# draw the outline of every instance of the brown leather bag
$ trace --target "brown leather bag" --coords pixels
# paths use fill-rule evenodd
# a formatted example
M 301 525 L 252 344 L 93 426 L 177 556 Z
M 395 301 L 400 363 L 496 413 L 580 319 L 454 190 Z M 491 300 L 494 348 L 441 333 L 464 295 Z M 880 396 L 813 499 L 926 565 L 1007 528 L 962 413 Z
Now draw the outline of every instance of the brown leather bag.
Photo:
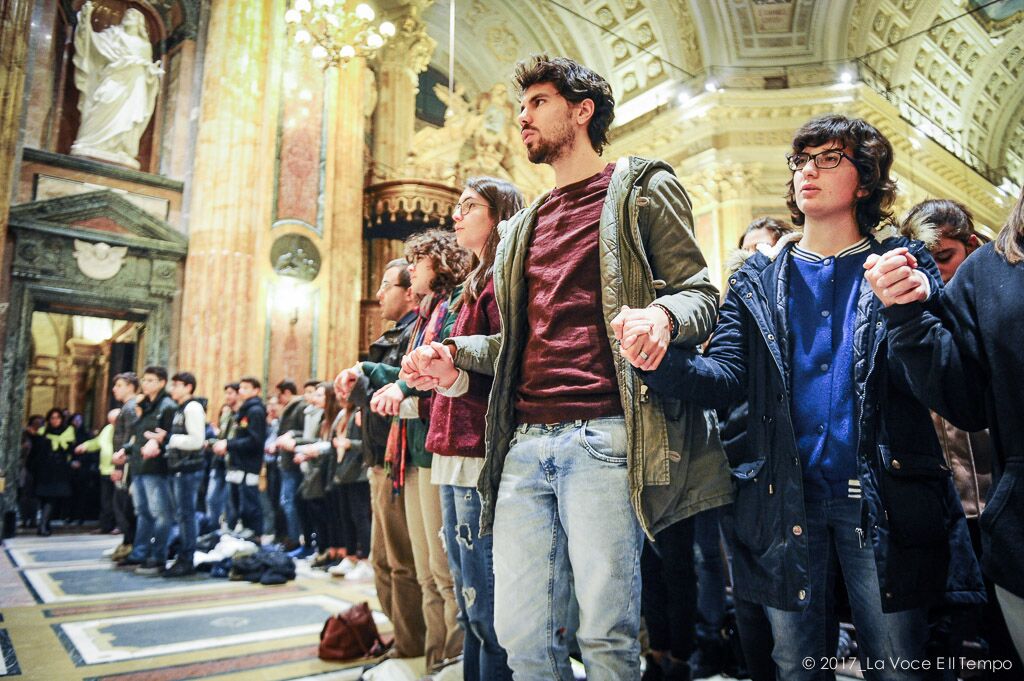
M 331 661 L 345 661 L 377 656 L 386 652 L 387 647 L 380 637 L 368 604 L 364 602 L 329 618 L 321 631 L 318 655 L 320 659 Z

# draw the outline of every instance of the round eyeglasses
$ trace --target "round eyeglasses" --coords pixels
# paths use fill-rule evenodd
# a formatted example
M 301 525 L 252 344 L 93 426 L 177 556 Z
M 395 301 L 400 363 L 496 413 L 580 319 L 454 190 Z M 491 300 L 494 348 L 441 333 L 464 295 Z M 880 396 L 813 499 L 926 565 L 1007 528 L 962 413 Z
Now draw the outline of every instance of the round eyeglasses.
M 475 206 L 480 206 L 489 208 L 490 204 L 479 202 L 474 202 L 469 200 L 465 200 L 455 204 L 453 211 L 453 215 L 461 217 L 469 214 Z

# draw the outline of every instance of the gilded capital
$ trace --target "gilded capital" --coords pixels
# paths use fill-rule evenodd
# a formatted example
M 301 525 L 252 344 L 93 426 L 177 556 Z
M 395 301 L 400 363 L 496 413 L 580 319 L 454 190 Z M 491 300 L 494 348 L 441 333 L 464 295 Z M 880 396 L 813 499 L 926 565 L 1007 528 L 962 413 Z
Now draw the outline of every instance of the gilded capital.
M 395 36 L 391 38 L 380 52 L 378 58 L 382 67 L 401 68 L 408 69 L 413 77 L 426 70 L 436 46 L 436 41 L 427 34 L 426 24 L 416 17 L 407 15 L 395 21 L 397 30 Z

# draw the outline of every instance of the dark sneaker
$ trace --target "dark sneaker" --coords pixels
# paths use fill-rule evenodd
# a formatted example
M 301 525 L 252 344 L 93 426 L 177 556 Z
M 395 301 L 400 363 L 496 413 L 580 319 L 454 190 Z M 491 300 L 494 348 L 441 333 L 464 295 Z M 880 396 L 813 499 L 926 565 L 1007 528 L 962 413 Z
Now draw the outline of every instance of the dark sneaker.
M 143 565 L 146 559 L 135 557 L 130 554 L 117 561 L 117 567 L 134 567 Z
M 195 574 L 196 572 L 194 565 L 189 561 L 176 560 L 162 575 L 165 578 L 173 578 L 189 576 Z
M 159 576 L 165 573 L 166 570 L 164 562 L 159 561 L 148 560 L 135 569 L 135 574 L 146 576 Z

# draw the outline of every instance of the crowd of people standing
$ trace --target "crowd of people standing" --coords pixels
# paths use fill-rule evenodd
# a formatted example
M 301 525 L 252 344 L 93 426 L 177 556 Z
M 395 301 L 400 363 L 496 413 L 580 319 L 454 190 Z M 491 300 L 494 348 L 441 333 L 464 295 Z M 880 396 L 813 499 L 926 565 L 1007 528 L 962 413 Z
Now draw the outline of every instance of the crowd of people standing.
M 615 111 L 611 90 L 604 78 L 570 59 L 536 57 L 517 66 L 522 138 L 531 162 L 553 166 L 557 186 L 528 206 L 512 184 L 488 176 L 468 180 L 454 209 L 454 230 L 428 230 L 407 240 L 405 258 L 387 263 L 377 295 L 383 318 L 394 323 L 360 360 L 330 382 L 280 382 L 267 402 L 253 376 L 227 386 L 219 424 L 207 425 L 192 375 L 148 367 L 140 380 L 122 374 L 113 388 L 122 406 L 98 450 L 111 452 L 111 506 L 120 524 L 135 510 L 120 562 L 151 574 L 186 575 L 202 518 L 241 526 L 339 574 L 372 574 L 382 609 L 394 625 L 393 658 L 424 657 L 430 671 L 461 657 L 465 679 L 573 679 L 570 656 L 580 658 L 591 681 L 689 679 L 724 670 L 723 625 L 731 599 L 744 668 L 754 680 L 834 678 L 841 620 L 854 623 L 857 654 L 867 679 L 942 678 L 942 659 L 963 659 L 969 648 L 986 672 L 1018 673 L 1024 642 L 1024 501 L 1021 496 L 1023 374 L 1015 355 L 1024 338 L 1024 194 L 994 243 L 983 244 L 968 207 L 947 199 L 924 201 L 898 223 L 894 215 L 893 147 L 886 137 L 867 121 L 830 114 L 805 123 L 793 135 L 785 202 L 792 223 L 761 217 L 745 229 L 720 296 L 696 240 L 690 198 L 668 164 L 631 156 L 609 164 L 601 156 Z M 48 416 L 39 451 L 66 452 L 74 445 L 59 414 Z M 165 568 L 168 535 L 175 521 L 182 529 L 177 562 Z M 44 485 L 44 509 L 61 495 Z M 641 619 L 649 645 L 640 651 Z

